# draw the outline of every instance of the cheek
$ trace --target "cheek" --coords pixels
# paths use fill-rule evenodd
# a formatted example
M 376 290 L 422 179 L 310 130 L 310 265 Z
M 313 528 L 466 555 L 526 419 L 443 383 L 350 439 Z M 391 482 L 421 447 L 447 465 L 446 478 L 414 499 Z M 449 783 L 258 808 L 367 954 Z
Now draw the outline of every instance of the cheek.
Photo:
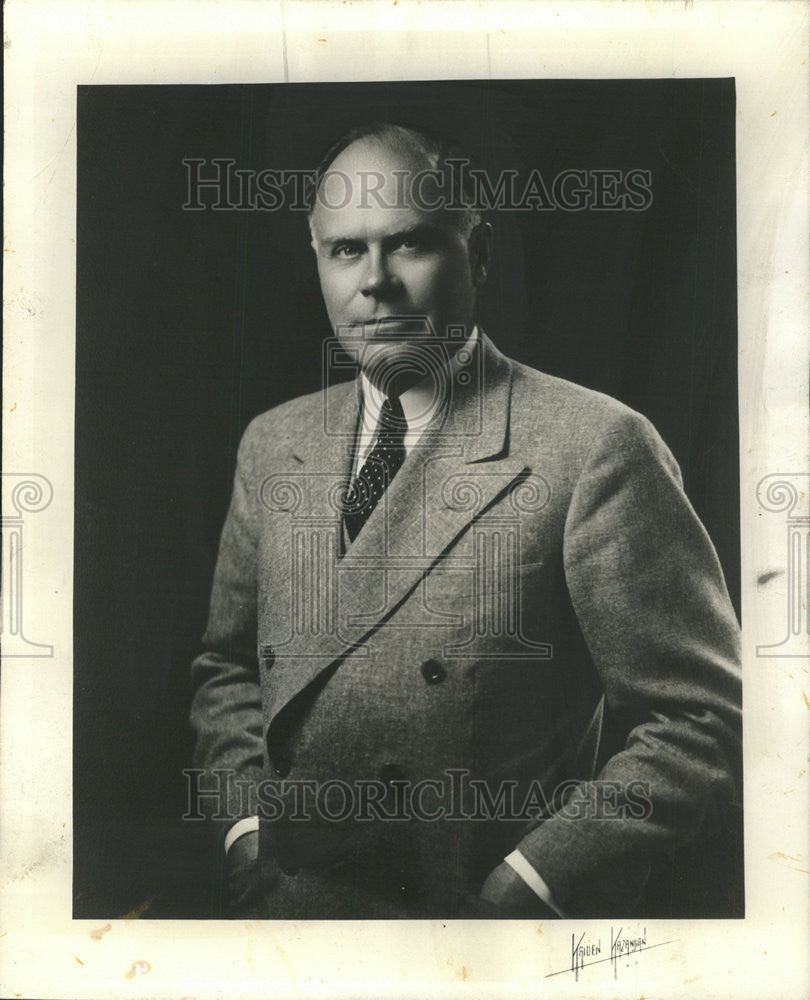
M 339 308 L 351 298 L 356 283 L 353 279 L 349 270 L 335 270 L 327 268 L 319 269 L 320 284 L 323 296 L 328 312 Z
M 468 270 L 464 265 L 454 261 L 444 261 L 440 265 L 429 268 L 422 274 L 419 287 L 425 299 L 433 310 L 443 312 L 455 310 L 459 303 L 465 302 L 470 293 L 472 286 Z
M 426 261 L 408 267 L 402 275 L 405 284 L 411 289 L 414 294 L 437 304 L 446 298 L 455 279 L 454 268 L 446 262 Z

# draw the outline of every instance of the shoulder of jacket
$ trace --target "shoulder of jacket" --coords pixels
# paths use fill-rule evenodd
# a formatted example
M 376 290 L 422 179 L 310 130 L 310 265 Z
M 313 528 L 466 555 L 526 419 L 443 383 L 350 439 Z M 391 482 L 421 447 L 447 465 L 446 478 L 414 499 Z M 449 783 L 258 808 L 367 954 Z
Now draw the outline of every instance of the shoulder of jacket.
M 670 467 L 676 466 L 671 452 L 649 419 L 629 406 L 606 394 L 513 362 L 510 432 L 517 448 L 529 454 L 539 448 L 545 461 L 551 454 L 574 475 L 592 460 L 609 454 L 625 462 L 639 458 L 661 462 Z
M 270 434 L 285 437 L 288 431 L 301 433 L 302 421 L 311 419 L 323 412 L 326 400 L 342 398 L 352 390 L 353 383 L 348 382 L 315 391 L 283 402 L 259 414 L 250 421 L 244 433 L 244 437 L 266 436 Z
M 613 427 L 637 426 L 653 429 L 648 419 L 619 400 L 604 393 L 543 372 L 513 361 L 512 403 L 518 419 L 530 412 L 536 414 L 536 419 L 545 423 L 559 423 L 570 431 L 580 430 L 587 433 L 608 431 Z
M 251 461 L 253 456 L 269 456 L 291 448 L 308 429 L 320 423 L 326 405 L 331 397 L 333 404 L 351 392 L 353 383 L 349 382 L 330 387 L 288 400 L 257 415 L 251 420 L 243 433 L 239 449 L 240 461 Z

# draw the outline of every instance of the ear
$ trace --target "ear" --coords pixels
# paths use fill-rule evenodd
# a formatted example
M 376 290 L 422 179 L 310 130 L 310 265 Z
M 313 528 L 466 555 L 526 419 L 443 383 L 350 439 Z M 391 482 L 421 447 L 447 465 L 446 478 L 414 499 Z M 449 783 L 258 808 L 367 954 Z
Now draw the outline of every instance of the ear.
M 469 256 L 473 283 L 476 288 L 483 285 L 486 279 L 492 257 L 493 233 L 491 223 L 481 222 L 472 231 L 469 238 Z

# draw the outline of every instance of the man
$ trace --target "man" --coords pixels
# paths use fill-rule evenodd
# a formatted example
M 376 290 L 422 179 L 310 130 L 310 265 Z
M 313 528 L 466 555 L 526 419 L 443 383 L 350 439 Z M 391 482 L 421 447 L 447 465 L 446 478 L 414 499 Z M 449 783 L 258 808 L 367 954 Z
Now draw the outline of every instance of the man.
M 360 370 L 359 378 L 280 406 L 254 420 L 244 435 L 214 581 L 204 651 L 193 664 L 193 718 L 203 800 L 221 828 L 230 914 L 272 918 L 632 916 L 640 910 L 652 858 L 720 829 L 737 796 L 740 719 L 738 628 L 713 548 L 682 490 L 678 467 L 649 422 L 613 399 L 526 368 L 501 355 L 477 324 L 477 303 L 491 257 L 491 229 L 451 179 L 452 146 L 422 130 L 384 123 L 353 131 L 330 150 L 319 169 L 310 226 L 326 310 L 339 343 Z

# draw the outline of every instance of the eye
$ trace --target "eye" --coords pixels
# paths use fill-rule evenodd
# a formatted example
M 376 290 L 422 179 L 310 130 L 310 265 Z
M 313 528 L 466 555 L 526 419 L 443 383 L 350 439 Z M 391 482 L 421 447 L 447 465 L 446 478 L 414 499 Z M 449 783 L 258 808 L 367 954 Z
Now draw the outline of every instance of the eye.
M 333 249 L 332 254 L 334 257 L 346 260 L 356 259 L 361 253 L 363 248 L 358 244 L 349 242 L 345 242 L 336 245 Z
M 397 242 L 397 249 L 412 250 L 417 250 L 422 248 L 424 244 L 423 240 L 415 235 L 403 237 Z
M 415 254 L 424 254 L 433 252 L 439 248 L 439 235 L 431 229 L 426 227 L 421 228 L 399 235 L 393 244 L 393 249 Z

